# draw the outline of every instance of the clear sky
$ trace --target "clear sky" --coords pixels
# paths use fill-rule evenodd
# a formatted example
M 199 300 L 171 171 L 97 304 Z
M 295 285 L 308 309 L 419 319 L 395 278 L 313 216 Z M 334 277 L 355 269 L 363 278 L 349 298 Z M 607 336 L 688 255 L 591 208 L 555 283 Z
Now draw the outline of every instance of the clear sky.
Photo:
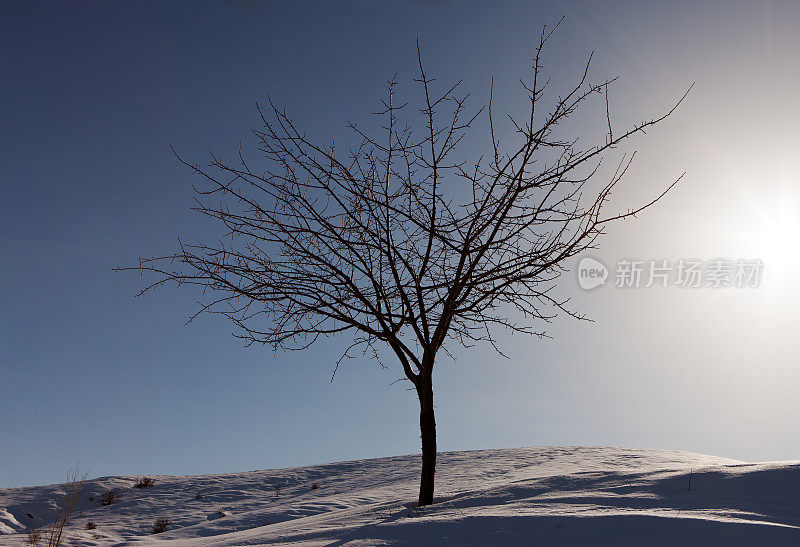
M 596 50 L 595 76 L 621 75 L 610 105 L 620 127 L 660 113 L 694 81 L 695 89 L 673 117 L 633 143 L 639 158 L 611 206 L 624 210 L 656 194 L 685 170 L 688 176 L 656 209 L 611 229 L 596 257 L 612 267 L 619 258 L 660 259 L 761 258 L 765 265 L 758 289 L 618 289 L 609 285 L 587 293 L 568 275 L 559 289 L 596 322 L 555 321 L 550 340 L 520 337 L 501 339 L 508 361 L 485 348 L 457 352 L 457 363 L 441 359 L 435 377 L 440 450 L 550 445 L 600 445 L 669 448 L 749 460 L 800 459 L 800 342 L 796 333 L 800 226 L 800 111 L 797 106 L 800 5 L 792 2 L 622 2 L 599 6 L 592 2 L 427 2 L 282 3 L 241 1 L 224 4 L 157 2 L 0 2 L 0 473 L 0 487 L 61 482 L 75 462 L 91 475 L 220 473 L 418 452 L 418 402 L 402 383 L 389 385 L 401 375 L 362 358 L 345 362 L 332 385 L 329 380 L 341 340 L 277 357 L 264 348 L 243 348 L 223 319 L 203 317 L 187 327 L 183 322 L 196 310 L 195 294 L 170 287 L 134 300 L 143 278 L 110 269 L 174 250 L 177 241 L 216 237 L 216 228 L 190 212 L 192 175 L 172 157 L 170 144 L 190 161 L 205 161 L 210 149 L 230 158 L 256 121 L 255 103 L 270 95 L 322 141 L 341 135 L 348 120 L 361 121 L 378 108 L 386 81 L 396 73 L 407 89 L 415 73 L 415 39 L 421 39 L 428 69 L 444 83 L 463 78 L 477 102 L 486 99 L 490 77 L 496 77 L 497 108 L 520 106 L 518 79 L 525 76 L 541 25 L 567 17 L 545 58 L 545 70 L 558 85 L 570 82 L 591 50 Z

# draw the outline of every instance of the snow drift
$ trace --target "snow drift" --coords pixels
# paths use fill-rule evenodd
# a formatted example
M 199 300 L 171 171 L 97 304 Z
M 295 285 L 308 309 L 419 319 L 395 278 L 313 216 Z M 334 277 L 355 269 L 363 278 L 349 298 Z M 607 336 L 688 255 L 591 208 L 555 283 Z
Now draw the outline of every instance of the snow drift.
M 390 544 L 455 545 L 482 544 L 611 545 L 707 545 L 711 544 L 794 545 L 800 543 L 800 462 L 748 463 L 705 455 L 663 450 L 604 448 L 554 447 L 439 453 L 436 504 L 423 508 L 415 507 L 420 456 L 412 455 L 293 468 L 206 476 L 156 476 L 152 487 L 135 488 L 136 476 L 105 477 L 87 481 L 80 503 L 68 526 L 66 545 L 143 545 L 168 543 L 175 546 L 288 544 L 297 545 L 379 545 Z M 45 527 L 53 518 L 63 490 L 61 485 L 0 489 L 0 545 L 21 545 L 28 530 Z M 108 489 L 120 489 L 120 501 L 103 507 L 97 502 Z M 149 534 L 155 519 L 163 517 L 171 521 L 166 533 Z M 88 521 L 97 524 L 95 529 L 85 530 Z

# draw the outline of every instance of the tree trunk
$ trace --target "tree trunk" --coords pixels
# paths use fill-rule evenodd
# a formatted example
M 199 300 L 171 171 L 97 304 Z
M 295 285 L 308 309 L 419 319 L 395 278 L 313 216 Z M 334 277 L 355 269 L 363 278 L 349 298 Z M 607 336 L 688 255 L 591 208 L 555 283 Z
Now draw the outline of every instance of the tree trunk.
M 418 502 L 419 506 L 431 505 L 433 501 L 435 468 L 437 452 L 436 441 L 436 429 L 433 400 L 432 376 L 428 375 L 420 375 L 420 381 L 417 389 L 420 402 L 420 421 L 422 448 L 422 467 L 420 489 Z

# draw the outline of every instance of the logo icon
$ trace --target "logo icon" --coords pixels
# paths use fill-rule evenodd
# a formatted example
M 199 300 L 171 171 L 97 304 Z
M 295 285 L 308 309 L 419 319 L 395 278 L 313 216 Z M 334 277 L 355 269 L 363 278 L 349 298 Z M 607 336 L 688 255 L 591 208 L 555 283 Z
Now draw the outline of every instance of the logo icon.
M 604 285 L 608 276 L 608 270 L 606 266 L 596 259 L 589 257 L 583 257 L 578 264 L 578 283 L 580 287 L 585 290 L 591 290 Z

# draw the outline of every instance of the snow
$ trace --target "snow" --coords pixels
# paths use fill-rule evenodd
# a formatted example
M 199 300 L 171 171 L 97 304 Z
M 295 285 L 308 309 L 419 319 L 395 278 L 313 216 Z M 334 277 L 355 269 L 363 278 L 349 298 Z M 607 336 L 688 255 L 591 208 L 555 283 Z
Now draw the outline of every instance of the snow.
M 12 513 L 0 508 L 0 534 L 9 534 L 24 530 L 25 526 L 18 522 Z
M 420 456 L 412 455 L 293 468 L 204 476 L 156 476 L 153 487 L 135 488 L 136 476 L 104 477 L 87 481 L 80 502 L 68 526 L 66 545 L 127 545 L 222 546 L 276 544 L 303 545 L 370 545 L 403 544 L 445 545 L 526 544 L 533 542 L 549 545 L 795 545 L 800 543 L 800 462 L 749 463 L 698 454 L 664 450 L 572 447 L 550 447 L 439 453 L 436 504 L 420 509 L 415 505 Z M 22 545 L 27 530 L 47 527 L 63 494 L 62 484 L 46 486 L 0 489 L 0 545 Z M 120 501 L 108 506 L 98 504 L 103 493 L 114 487 L 121 491 Z M 171 520 L 166 533 L 149 534 L 155 519 L 162 517 Z M 85 530 L 87 521 L 95 522 L 97 529 Z

